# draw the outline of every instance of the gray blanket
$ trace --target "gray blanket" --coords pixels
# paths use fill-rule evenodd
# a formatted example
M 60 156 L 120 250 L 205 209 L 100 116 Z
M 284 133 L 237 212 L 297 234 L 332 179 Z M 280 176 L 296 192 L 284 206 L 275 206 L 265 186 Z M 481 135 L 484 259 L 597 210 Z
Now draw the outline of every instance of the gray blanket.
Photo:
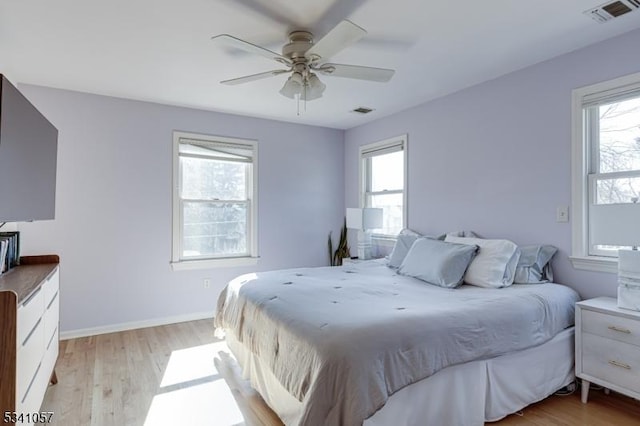
M 230 282 L 220 295 L 215 321 L 216 327 L 232 332 L 240 342 L 267 364 L 285 389 L 302 402 L 303 409 L 295 425 L 359 425 L 385 404 L 391 394 L 448 366 L 516 351 L 542 344 L 574 322 L 574 302 L 579 300 L 578 295 L 568 287 L 556 284 L 518 285 L 500 289 L 492 289 L 464 286 L 457 289 L 440 288 L 409 277 L 400 276 L 380 262 L 373 261 L 339 267 L 294 269 L 243 275 Z

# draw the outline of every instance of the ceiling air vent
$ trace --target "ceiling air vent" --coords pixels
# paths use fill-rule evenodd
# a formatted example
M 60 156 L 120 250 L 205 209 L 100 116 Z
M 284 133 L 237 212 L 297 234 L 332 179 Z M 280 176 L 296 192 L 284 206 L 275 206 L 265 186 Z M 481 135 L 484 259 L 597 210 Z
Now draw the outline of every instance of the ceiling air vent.
M 640 8 L 640 0 L 619 0 L 603 4 L 597 7 L 583 12 L 598 22 L 603 23 Z
M 352 110 L 354 112 L 362 114 L 367 114 L 373 111 L 373 109 L 372 108 L 364 107 L 359 107 Z

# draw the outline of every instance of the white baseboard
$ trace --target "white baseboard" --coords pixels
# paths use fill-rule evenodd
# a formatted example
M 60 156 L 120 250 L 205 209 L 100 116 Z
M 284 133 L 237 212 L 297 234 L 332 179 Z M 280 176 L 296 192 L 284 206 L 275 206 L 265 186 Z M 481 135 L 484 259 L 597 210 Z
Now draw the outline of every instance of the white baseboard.
M 109 333 L 152 327 L 176 323 L 206 319 L 213 319 L 214 312 L 201 312 L 162 318 L 131 322 L 81 329 L 60 332 L 60 340 L 66 340 L 76 338 L 92 336 Z M 212 333 L 213 331 L 213 322 L 212 324 Z

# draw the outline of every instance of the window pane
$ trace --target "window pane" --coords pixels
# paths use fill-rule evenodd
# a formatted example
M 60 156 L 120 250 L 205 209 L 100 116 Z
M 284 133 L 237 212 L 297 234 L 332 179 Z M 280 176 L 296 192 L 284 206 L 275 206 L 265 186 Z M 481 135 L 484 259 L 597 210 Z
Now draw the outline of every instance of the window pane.
M 251 162 L 253 154 L 252 149 L 245 147 L 240 147 L 234 144 L 229 145 L 221 144 L 214 144 L 204 141 L 191 141 L 188 143 L 179 143 L 179 154 L 189 154 L 220 159 L 230 159 L 247 162 Z
M 182 258 L 210 256 L 227 256 L 247 254 L 247 237 L 246 233 L 247 219 L 247 210 L 248 206 L 246 202 L 233 203 L 183 202 L 183 218 L 184 224 Z
M 640 170 L 640 97 L 628 100 L 599 106 L 600 127 L 599 138 L 599 172 L 604 173 L 622 171 Z
M 606 179 L 598 179 L 596 183 L 596 204 L 606 204 L 629 203 L 638 202 L 640 194 L 640 177 L 630 177 L 626 178 Z
M 224 200 L 244 200 L 247 198 L 246 191 L 246 175 L 247 169 L 250 165 L 246 163 L 232 162 L 194 158 L 182 157 L 180 159 L 182 174 L 181 198 L 187 199 Z
M 404 186 L 404 155 L 402 151 L 371 157 L 371 191 L 375 192 L 387 190 L 401 190 Z
M 403 198 L 403 194 L 383 194 L 379 195 L 368 195 L 367 205 L 370 207 L 379 208 L 383 208 L 383 228 L 379 229 L 375 229 L 371 232 L 375 234 L 382 234 L 395 236 L 402 230 L 403 224 L 403 210 L 402 206 Z

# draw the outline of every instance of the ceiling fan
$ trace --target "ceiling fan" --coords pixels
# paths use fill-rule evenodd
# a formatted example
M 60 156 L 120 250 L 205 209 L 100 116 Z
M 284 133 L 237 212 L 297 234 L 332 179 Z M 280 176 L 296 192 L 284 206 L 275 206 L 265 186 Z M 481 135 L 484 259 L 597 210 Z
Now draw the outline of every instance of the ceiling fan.
M 313 34 L 308 31 L 297 30 L 289 33 L 289 42 L 283 46 L 281 54 L 230 35 L 223 34 L 212 37 L 212 40 L 225 43 L 236 48 L 274 60 L 284 65 L 287 69 L 278 69 L 221 81 L 222 84 L 231 85 L 241 84 L 283 74 L 291 74 L 280 91 L 282 95 L 292 99 L 307 101 L 315 100 L 321 97 L 326 87 L 318 78 L 317 74 L 380 82 L 388 82 L 396 71 L 387 69 L 353 65 L 340 64 L 325 62 L 339 52 L 362 38 L 367 33 L 364 29 L 348 20 L 343 20 L 318 41 L 314 42 Z

